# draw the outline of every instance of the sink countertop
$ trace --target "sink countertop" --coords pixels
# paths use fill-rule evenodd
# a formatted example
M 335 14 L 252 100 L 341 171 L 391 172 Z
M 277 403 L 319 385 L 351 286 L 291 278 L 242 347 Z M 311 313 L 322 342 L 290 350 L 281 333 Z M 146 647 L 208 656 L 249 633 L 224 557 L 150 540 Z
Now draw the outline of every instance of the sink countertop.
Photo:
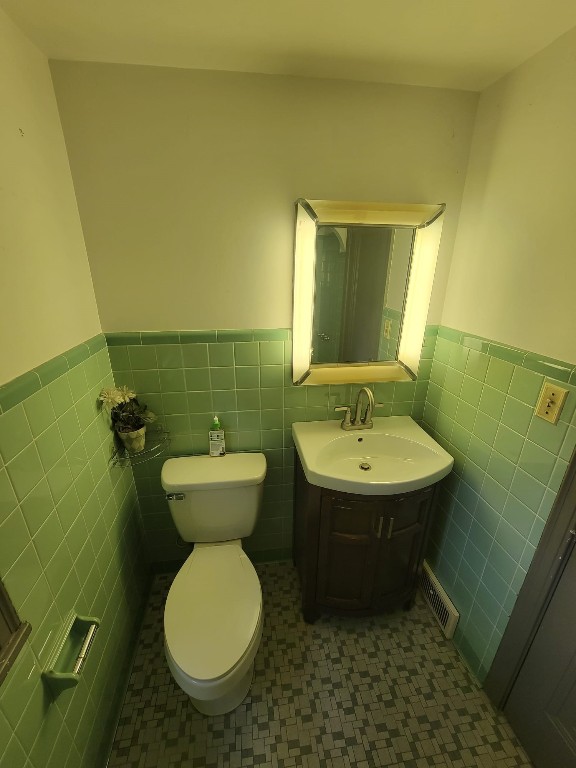
M 372 429 L 344 431 L 339 420 L 315 422 L 297 422 L 292 425 L 293 437 L 307 480 L 312 484 L 333 490 L 366 495 L 390 495 L 418 490 L 439 481 L 451 471 L 454 459 L 409 416 L 374 417 Z

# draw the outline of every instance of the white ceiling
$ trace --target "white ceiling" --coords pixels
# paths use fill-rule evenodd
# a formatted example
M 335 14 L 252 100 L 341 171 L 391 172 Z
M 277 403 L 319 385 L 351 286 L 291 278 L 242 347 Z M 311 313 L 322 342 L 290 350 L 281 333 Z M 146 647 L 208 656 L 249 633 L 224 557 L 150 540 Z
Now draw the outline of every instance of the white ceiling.
M 211 3 L 201 0 L 0 0 L 0 5 L 49 58 L 294 75 L 481 90 L 576 25 L 576 0 L 349 0 L 219 0 Z

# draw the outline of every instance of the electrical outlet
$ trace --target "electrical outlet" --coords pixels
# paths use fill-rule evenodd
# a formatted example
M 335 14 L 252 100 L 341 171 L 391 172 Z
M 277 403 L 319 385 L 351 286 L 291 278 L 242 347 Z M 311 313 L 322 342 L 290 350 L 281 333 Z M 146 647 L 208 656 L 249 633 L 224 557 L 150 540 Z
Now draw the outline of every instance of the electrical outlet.
M 392 338 L 391 337 L 391 329 L 392 321 L 389 319 L 385 319 L 384 322 L 384 337 L 388 339 Z
M 550 422 L 556 425 L 568 393 L 568 390 L 551 383 L 545 380 L 535 410 L 535 414 L 541 418 Z

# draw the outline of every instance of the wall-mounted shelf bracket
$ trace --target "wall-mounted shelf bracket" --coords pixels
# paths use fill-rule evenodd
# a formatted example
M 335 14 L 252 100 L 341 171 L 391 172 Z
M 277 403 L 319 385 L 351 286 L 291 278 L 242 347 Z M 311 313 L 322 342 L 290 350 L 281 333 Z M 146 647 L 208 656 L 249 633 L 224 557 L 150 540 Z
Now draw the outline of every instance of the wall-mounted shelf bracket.
M 144 462 L 162 455 L 170 444 L 170 433 L 161 427 L 154 429 L 147 429 L 145 446 L 143 450 L 136 453 L 128 453 L 122 445 L 117 441 L 109 461 L 112 466 L 125 466 L 129 464 L 135 466 Z

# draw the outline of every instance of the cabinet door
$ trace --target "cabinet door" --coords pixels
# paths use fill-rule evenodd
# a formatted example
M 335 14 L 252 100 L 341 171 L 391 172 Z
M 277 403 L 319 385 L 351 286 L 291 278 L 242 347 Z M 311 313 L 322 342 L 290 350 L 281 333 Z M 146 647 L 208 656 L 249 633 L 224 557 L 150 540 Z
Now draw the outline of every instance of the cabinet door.
M 322 497 L 318 559 L 317 590 L 316 599 L 319 604 L 344 609 L 360 610 L 369 608 L 372 602 L 373 587 L 380 543 L 378 532 L 381 505 L 368 501 L 358 501 L 334 494 L 326 493 Z
M 428 514 L 432 493 L 430 489 L 425 492 L 411 495 L 390 502 L 384 501 L 381 508 L 383 519 L 380 549 L 377 568 L 374 597 L 374 605 L 385 604 L 395 597 L 404 594 L 408 600 L 416 584 L 422 558 L 422 553 L 428 521 Z

